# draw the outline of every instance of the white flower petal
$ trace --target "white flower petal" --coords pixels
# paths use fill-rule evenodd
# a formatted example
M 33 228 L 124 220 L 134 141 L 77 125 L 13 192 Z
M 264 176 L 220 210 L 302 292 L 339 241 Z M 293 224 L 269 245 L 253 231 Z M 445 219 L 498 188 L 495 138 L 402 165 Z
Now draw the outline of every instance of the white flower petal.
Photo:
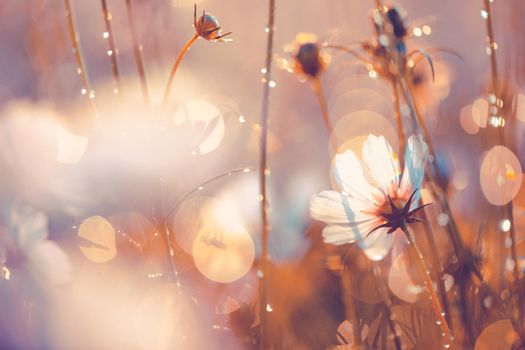
M 71 271 L 71 266 L 68 257 L 58 244 L 49 240 L 42 240 L 37 244 L 28 257 L 28 264 L 29 268 L 40 282 L 47 285 L 63 285 L 68 281 Z
M 362 164 L 353 151 L 348 150 L 343 153 L 335 156 L 334 173 L 336 179 L 340 187 L 350 196 L 375 203 L 376 203 L 376 198 L 382 197 L 381 192 L 370 184 L 367 180 L 363 171 L 369 171 Z
M 388 195 L 396 192 L 399 185 L 400 166 L 399 161 L 388 142 L 384 136 L 379 136 L 369 135 L 362 148 L 362 158 L 369 169 L 370 173 L 377 184 L 384 194 Z
M 393 234 L 387 234 L 388 228 L 380 228 L 371 233 L 363 239 L 359 241 L 359 245 L 362 250 L 367 257 L 371 260 L 375 261 L 379 261 L 383 259 L 389 252 L 392 246 L 394 241 Z
M 349 224 L 360 223 L 374 219 L 374 216 L 368 213 L 372 205 L 372 203 L 348 196 L 335 191 L 325 191 L 313 196 L 310 202 L 310 215 L 313 219 L 322 221 L 329 224 Z
M 344 244 L 351 243 L 364 239 L 369 232 L 374 228 L 380 225 L 380 221 L 374 218 L 374 219 L 364 222 L 365 223 L 350 225 L 351 224 L 341 225 L 327 225 L 323 230 L 322 235 L 325 243 L 340 245 Z
M 408 198 L 415 189 L 420 189 L 422 185 L 425 169 L 426 162 L 428 157 L 428 147 L 423 140 L 421 135 L 416 136 L 414 135 L 409 138 L 406 149 L 405 156 L 405 166 L 399 189 L 401 197 Z M 416 207 L 420 197 L 420 190 L 415 195 L 412 202 L 412 209 Z
M 29 254 L 36 245 L 42 240 L 48 238 L 48 218 L 44 213 L 37 211 L 31 207 L 18 201 L 12 201 L 8 216 L 6 219 L 10 233 L 15 241 L 17 242 L 18 248 L 22 250 L 25 254 Z

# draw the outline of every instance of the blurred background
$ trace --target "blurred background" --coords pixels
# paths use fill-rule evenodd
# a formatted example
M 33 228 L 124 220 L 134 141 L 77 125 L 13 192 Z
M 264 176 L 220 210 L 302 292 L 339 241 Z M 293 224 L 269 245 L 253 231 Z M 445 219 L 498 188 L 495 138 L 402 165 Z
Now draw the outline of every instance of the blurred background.
M 184 43 L 193 36 L 193 0 L 133 0 L 134 20 L 152 104 L 144 104 L 125 0 L 108 0 L 115 51 L 110 54 L 101 1 L 71 1 L 87 74 L 93 91 L 84 92 L 72 50 L 63 0 L 2 1 L 0 5 L 0 277 L 0 347 L 7 349 L 159 349 L 248 348 L 257 343 L 258 309 L 256 268 L 260 249 L 259 193 L 257 180 L 259 125 L 266 40 L 267 2 L 251 0 L 196 1 L 198 17 L 204 9 L 218 18 L 223 32 L 231 32 L 232 42 L 197 41 L 187 53 L 176 75 L 166 113 L 161 112 L 162 96 L 171 67 Z M 369 76 L 367 68 L 345 53 L 327 50 L 331 60 L 321 80 L 335 130 L 331 136 L 325 130 L 312 86 L 282 68 L 291 57 L 297 33 L 314 33 L 319 40 L 345 45 L 373 38 L 369 15 L 374 1 L 335 0 L 277 1 L 269 128 L 269 195 L 271 228 L 269 246 L 273 271 L 270 278 L 275 332 L 282 332 L 278 348 L 325 348 L 342 343 L 335 333 L 344 318 L 338 279 L 326 271 L 326 252 L 319 240 L 321 225 L 309 221 L 308 204 L 311 195 L 330 187 L 330 160 L 336 152 L 350 148 L 367 133 L 382 134 L 397 148 L 390 87 L 383 81 Z M 498 231 L 498 193 L 480 165 L 493 144 L 487 129 L 487 96 L 491 64 L 486 53 L 485 24 L 480 16 L 481 0 L 402 1 L 395 3 L 406 10 L 412 33 L 409 48 L 448 48 L 458 54 L 432 53 L 436 74 L 434 83 L 425 62 L 416 68 L 415 93 L 430 126 L 453 208 L 470 244 L 474 245 L 482 216 L 488 230 Z M 521 225 L 525 200 L 520 191 L 523 159 L 525 111 L 523 45 L 525 7 L 520 0 L 495 0 L 493 6 L 500 73 L 509 92 L 509 126 L 506 130 L 510 152 L 501 159 L 519 176 L 505 187 L 515 201 L 516 225 Z M 505 260 L 496 250 L 488 237 L 487 262 Z M 118 89 L 112 76 L 111 55 L 118 59 L 120 83 Z M 172 235 L 173 260 L 162 234 L 167 229 Z M 439 244 L 447 246 L 446 238 L 437 238 Z M 495 286 L 502 277 L 493 272 Z

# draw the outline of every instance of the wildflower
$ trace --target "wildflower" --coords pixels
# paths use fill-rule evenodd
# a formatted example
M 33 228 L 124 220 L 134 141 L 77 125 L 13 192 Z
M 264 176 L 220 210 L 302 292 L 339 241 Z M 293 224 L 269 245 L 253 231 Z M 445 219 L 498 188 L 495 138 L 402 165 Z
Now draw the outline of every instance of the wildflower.
M 428 150 L 421 137 L 412 136 L 408 141 L 405 158 L 405 168 L 401 177 L 399 161 L 386 139 L 382 136 L 369 135 L 363 146 L 362 153 L 363 162 L 361 162 L 353 151 L 347 151 L 335 157 L 334 173 L 341 192 L 327 190 L 313 196 L 310 205 L 310 216 L 327 224 L 323 231 L 324 242 L 338 245 L 357 242 L 371 260 L 381 260 L 389 251 L 393 242 L 393 234 L 397 229 L 419 220 L 414 216 L 422 207 L 417 206 L 420 195 L 418 191 L 422 183 Z
M 202 15 L 197 20 L 197 8 L 195 3 L 194 8 L 194 27 L 198 36 L 203 38 L 209 41 L 229 41 L 223 38 L 232 33 L 230 32 L 222 34 L 221 28 L 218 21 L 216 17 L 204 11 Z

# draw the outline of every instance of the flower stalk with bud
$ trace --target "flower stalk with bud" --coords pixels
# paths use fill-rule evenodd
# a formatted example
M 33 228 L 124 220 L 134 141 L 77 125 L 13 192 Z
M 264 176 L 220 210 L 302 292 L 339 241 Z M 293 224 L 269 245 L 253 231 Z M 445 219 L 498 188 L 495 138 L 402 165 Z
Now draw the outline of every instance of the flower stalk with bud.
M 321 54 L 321 47 L 314 35 L 303 33 L 297 34 L 296 43 L 297 47 L 294 56 L 294 70 L 296 74 L 306 77 L 311 83 L 319 104 L 325 126 L 329 134 L 332 134 L 333 128 L 330 118 L 326 101 L 320 80 L 320 77 L 326 67 L 326 59 Z
M 165 111 L 169 98 L 173 81 L 180 64 L 186 53 L 196 41 L 200 38 L 213 42 L 221 42 L 230 41 L 223 38 L 232 33 L 230 32 L 223 34 L 218 21 L 216 17 L 204 11 L 201 16 L 197 19 L 197 8 L 195 3 L 194 8 L 194 20 L 193 25 L 196 33 L 189 39 L 180 51 L 172 67 L 164 93 L 162 107 L 163 111 Z

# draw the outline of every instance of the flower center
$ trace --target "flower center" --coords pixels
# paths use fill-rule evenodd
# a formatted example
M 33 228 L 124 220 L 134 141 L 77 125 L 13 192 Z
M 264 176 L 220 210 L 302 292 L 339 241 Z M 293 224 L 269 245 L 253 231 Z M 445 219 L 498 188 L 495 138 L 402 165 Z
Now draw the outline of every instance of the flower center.
M 371 230 L 370 233 L 380 228 L 390 228 L 386 233 L 391 234 L 399 228 L 405 230 L 407 225 L 421 220 L 413 215 L 429 204 L 425 204 L 417 208 L 411 210 L 412 201 L 418 189 L 416 189 L 406 201 L 396 196 L 392 198 L 393 197 L 388 196 L 382 205 L 378 208 L 376 216 L 384 218 L 385 222 Z
M 392 206 L 389 200 L 385 199 L 384 203 L 378 208 L 377 212 L 379 216 L 384 215 L 390 216 L 394 214 L 395 214 Z M 401 198 L 397 197 L 391 198 L 392 198 L 392 202 L 399 212 L 403 212 L 402 211 L 406 203 L 406 201 Z

